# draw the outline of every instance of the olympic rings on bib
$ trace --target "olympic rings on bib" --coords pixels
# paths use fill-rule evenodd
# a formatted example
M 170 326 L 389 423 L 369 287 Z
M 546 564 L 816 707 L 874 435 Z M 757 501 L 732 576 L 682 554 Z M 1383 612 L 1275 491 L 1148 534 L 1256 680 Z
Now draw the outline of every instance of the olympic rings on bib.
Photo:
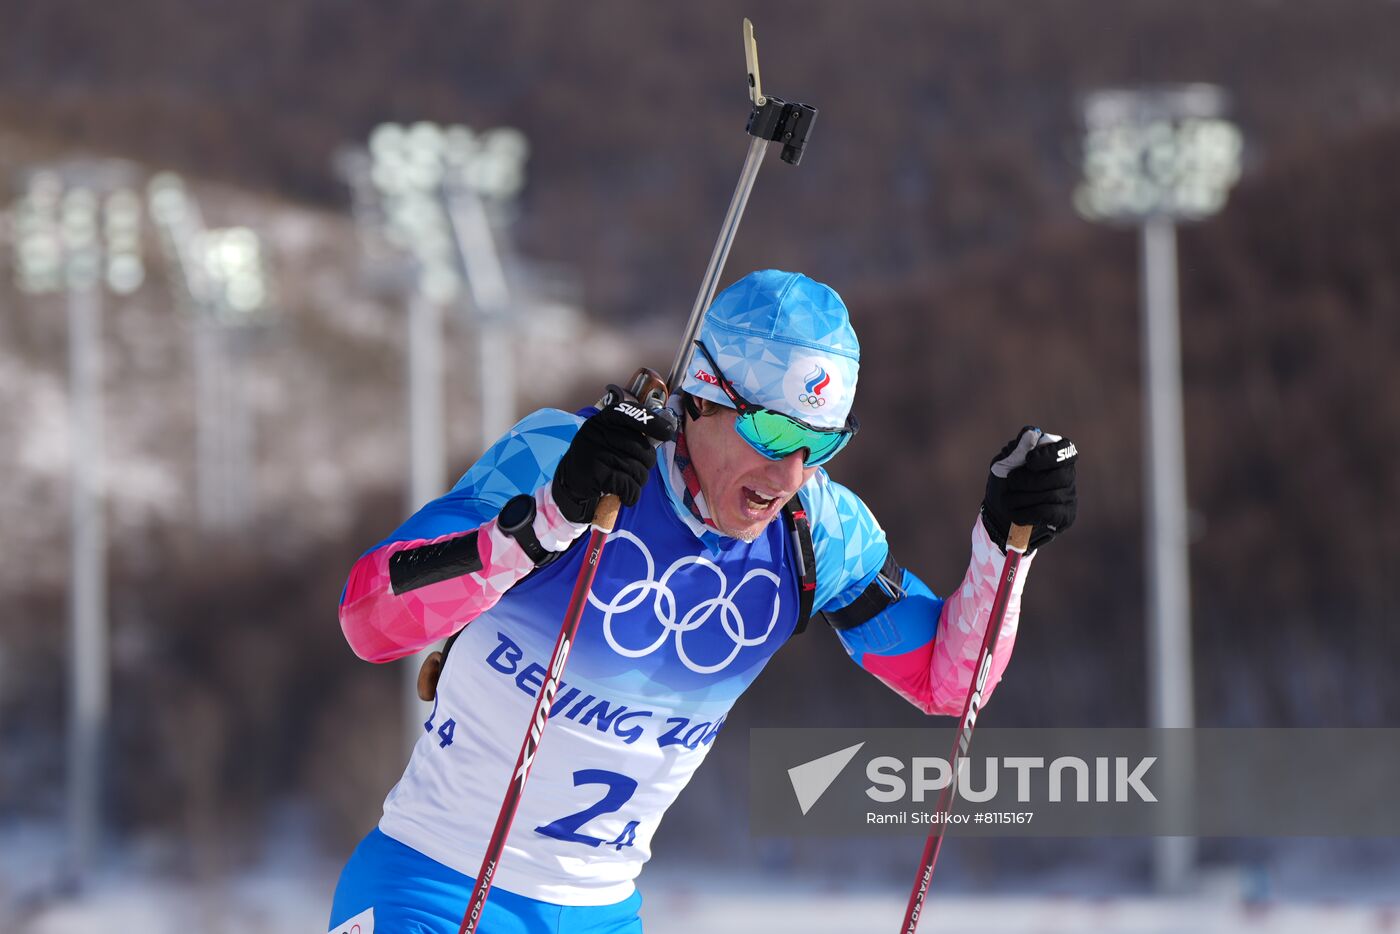
M 603 635 L 609 646 L 620 655 L 631 658 L 646 657 L 659 650 L 674 632 L 676 655 L 686 668 L 698 674 L 713 674 L 724 670 L 737 658 L 742 649 L 763 644 L 775 629 L 780 613 L 781 578 L 767 569 L 751 569 L 730 591 L 724 570 L 704 556 L 693 555 L 679 558 L 656 580 L 654 558 L 641 540 L 627 530 L 614 530 L 611 541 L 628 541 L 640 551 L 646 564 L 646 577 L 625 585 L 606 603 L 590 592 L 588 602 L 603 613 Z M 696 603 L 677 621 L 677 599 L 669 584 L 674 574 L 692 565 L 706 569 L 715 575 L 720 593 Z M 759 635 L 751 635 L 736 602 L 737 595 L 749 583 L 760 578 L 769 580 L 774 586 L 772 611 L 765 630 Z M 650 610 L 660 629 L 656 638 L 646 645 L 628 647 L 620 643 L 614 631 L 614 617 L 640 607 L 652 595 Z M 708 664 L 692 658 L 685 646 L 685 634 L 699 632 L 714 616 L 717 609 L 719 614 L 718 625 L 730 644 L 729 654 L 718 663 Z M 717 632 L 712 625 L 708 632 Z

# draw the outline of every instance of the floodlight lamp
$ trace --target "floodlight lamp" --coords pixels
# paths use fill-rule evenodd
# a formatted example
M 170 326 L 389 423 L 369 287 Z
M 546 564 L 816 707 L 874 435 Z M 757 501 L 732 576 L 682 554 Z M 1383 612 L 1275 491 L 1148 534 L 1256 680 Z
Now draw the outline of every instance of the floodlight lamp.
M 394 154 L 402 150 L 404 145 L 405 132 L 403 127 L 395 123 L 383 123 L 378 125 L 372 130 L 369 140 L 369 150 L 372 157 L 377 159 L 386 158 L 393 158 Z
M 507 198 L 519 191 L 524 183 L 517 163 L 508 157 L 504 158 L 489 152 L 484 153 L 469 165 L 464 173 L 466 183 L 484 197 L 499 200 Z
M 444 147 L 444 157 L 447 162 L 458 167 L 468 164 L 474 157 L 479 147 L 478 139 L 470 128 L 460 125 L 453 125 L 446 128 L 443 135 Z
M 404 163 L 400 160 L 391 160 L 377 159 L 373 162 L 370 172 L 370 179 L 375 189 L 383 196 L 391 196 L 402 191 L 408 187 Z
M 409 127 L 407 134 L 408 147 L 424 159 L 439 159 L 444 151 L 444 131 L 438 124 L 428 121 L 418 121 Z
M 261 242 L 257 234 L 248 228 L 234 227 L 206 231 L 197 238 L 196 251 L 204 274 L 210 286 L 213 297 L 208 312 L 227 323 L 241 323 L 265 306 L 267 296 Z
M 109 288 L 115 293 L 121 295 L 130 295 L 140 288 L 145 279 L 145 267 L 139 255 L 125 254 L 125 255 L 109 257 L 106 268 L 106 281 Z
M 58 291 L 62 285 L 60 253 L 56 245 L 30 243 L 23 246 L 17 257 L 17 284 L 19 289 L 26 294 L 36 295 L 52 293 Z
M 263 306 L 266 296 L 260 277 L 239 277 L 229 281 L 226 291 L 227 304 L 231 311 L 244 316 L 250 315 L 258 311 Z
M 182 177 L 176 173 L 168 171 L 163 171 L 153 176 L 148 183 L 148 190 L 153 192 L 160 191 L 183 191 L 185 187 Z
M 37 172 L 30 176 L 25 192 L 17 200 L 14 209 L 14 242 L 16 284 L 23 293 L 36 295 L 57 292 L 62 286 L 62 246 L 57 213 L 61 184 L 53 173 Z
M 57 205 L 62 195 L 64 187 L 61 177 L 55 172 L 48 170 L 40 170 L 29 174 L 25 197 L 32 203 L 45 209 L 52 209 Z
M 234 235 L 233 229 L 215 229 L 206 232 L 201 239 L 202 247 L 201 253 L 206 269 L 213 277 L 226 278 L 248 266 L 247 244 Z
M 1104 91 L 1088 96 L 1084 109 L 1085 124 L 1083 182 L 1074 196 L 1077 211 L 1088 219 L 1137 222 L 1153 216 L 1187 220 L 1207 217 L 1221 209 L 1229 189 L 1238 178 L 1243 145 L 1239 129 L 1219 116 L 1226 100 L 1222 90 L 1206 84 L 1130 91 Z
M 153 177 L 148 184 L 147 191 L 148 203 L 152 217 L 163 224 L 176 225 L 185 220 L 190 212 L 189 202 L 182 179 L 173 173 L 163 172 Z
M 513 127 L 497 127 L 484 134 L 484 148 L 493 150 L 505 157 L 511 158 L 519 162 L 523 162 L 528 158 L 530 150 L 528 139 L 522 131 Z
M 150 196 L 150 208 L 153 217 L 163 222 L 172 222 L 184 215 L 186 206 L 181 192 L 170 189 L 157 189 Z
M 387 137 L 377 145 L 372 147 L 369 151 L 371 165 L 380 165 L 392 167 L 400 167 L 409 160 L 411 149 L 407 143 L 407 139 L 403 134 L 398 134 Z
M 42 272 L 51 269 L 57 269 L 60 264 L 62 251 L 59 237 L 49 229 L 32 227 L 28 222 L 16 225 L 17 239 L 16 246 L 22 267 L 35 272 Z
M 429 205 L 420 198 L 414 197 L 397 198 L 387 205 L 387 214 L 391 226 L 401 234 L 411 240 L 418 238 L 433 225 L 434 217 Z
M 424 149 L 415 151 L 412 158 L 405 163 L 403 174 L 403 179 L 407 187 L 419 192 L 431 192 L 441 184 L 444 168 L 442 161 L 437 154 Z
M 485 197 L 502 200 L 515 196 L 524 186 L 524 165 L 529 152 L 528 143 L 523 133 L 511 127 L 497 127 L 483 134 L 478 157 L 471 163 L 466 174 L 467 183 Z
M 96 196 L 90 189 L 75 187 L 67 190 L 62 200 L 60 217 L 66 246 L 73 249 L 83 249 L 92 247 L 97 241 L 97 227 L 98 201 Z
M 66 281 L 70 288 L 79 289 L 93 288 L 99 279 L 98 199 L 92 190 L 82 187 L 73 187 L 65 191 L 60 208 L 60 222 Z
M 122 188 L 108 194 L 104 207 L 104 216 L 109 228 L 119 226 L 126 230 L 139 225 L 140 213 L 140 200 L 132 190 Z
M 104 232 L 107 250 L 106 277 L 108 287 L 117 294 L 129 294 L 138 289 L 144 279 L 144 266 L 141 255 L 140 200 L 134 191 L 123 188 L 111 192 L 107 197 L 104 208 Z
M 260 239 L 253 231 L 245 227 L 234 227 L 223 230 L 220 240 L 220 247 L 226 267 L 230 269 L 256 267 L 260 250 Z

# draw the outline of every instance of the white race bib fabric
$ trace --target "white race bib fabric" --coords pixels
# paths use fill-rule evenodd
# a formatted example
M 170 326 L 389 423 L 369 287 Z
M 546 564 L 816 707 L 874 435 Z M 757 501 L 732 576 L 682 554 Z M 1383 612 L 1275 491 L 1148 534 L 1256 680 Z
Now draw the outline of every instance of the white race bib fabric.
M 330 930 L 327 934 L 374 934 L 374 909 L 371 907 L 340 925 Z
M 635 508 L 624 509 L 607 543 L 493 885 L 541 901 L 577 906 L 611 904 L 630 897 L 658 823 L 717 739 L 731 705 L 793 631 L 800 604 L 784 526 L 778 521 L 760 538 L 713 554 L 676 515 L 661 483 L 651 483 Z M 438 685 L 437 700 L 403 777 L 386 801 L 380 829 L 387 835 L 464 874 L 475 878 L 498 814 L 585 550 L 580 546 L 507 592 L 498 604 L 465 626 L 452 647 Z
M 555 905 L 592 906 L 614 904 L 630 897 L 657 826 L 720 734 L 729 709 L 794 630 L 800 606 L 794 546 L 781 518 L 748 544 L 696 526 L 659 466 L 634 507 L 623 508 L 604 553 L 493 884 L 496 888 Z M 557 561 L 520 581 L 461 631 L 447 658 L 432 708 L 404 775 L 386 799 L 379 828 L 385 835 L 469 877 L 477 876 L 585 550 L 579 542 Z M 427 539 L 488 521 L 510 497 L 545 485 L 582 419 L 544 409 L 526 418 L 482 457 L 449 494 L 426 506 L 387 540 Z M 888 551 L 882 530 L 855 496 L 819 472 L 804 487 L 818 569 L 815 606 L 846 605 L 879 570 Z

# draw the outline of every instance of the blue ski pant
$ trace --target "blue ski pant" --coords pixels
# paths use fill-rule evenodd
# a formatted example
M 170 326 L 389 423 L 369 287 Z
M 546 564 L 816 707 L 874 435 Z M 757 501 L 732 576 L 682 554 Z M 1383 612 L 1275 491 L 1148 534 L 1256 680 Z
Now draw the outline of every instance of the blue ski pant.
M 335 892 L 330 921 L 331 931 L 373 907 L 374 934 L 457 934 L 474 885 L 474 879 L 456 871 L 383 834 L 377 827 L 361 841 L 343 870 Z M 478 930 L 483 934 L 643 934 L 639 912 L 642 900 L 639 892 L 616 904 L 600 906 L 566 906 L 539 901 L 492 887 Z

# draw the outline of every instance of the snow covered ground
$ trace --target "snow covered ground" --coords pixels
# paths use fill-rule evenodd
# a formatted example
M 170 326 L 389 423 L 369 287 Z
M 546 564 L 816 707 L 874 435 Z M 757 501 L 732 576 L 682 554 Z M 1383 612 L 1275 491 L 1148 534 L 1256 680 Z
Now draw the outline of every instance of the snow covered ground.
M 277 860 L 231 880 L 213 884 L 154 877 L 141 871 L 139 858 L 99 872 L 94 884 L 80 896 L 46 891 L 39 867 L 49 863 L 49 840 L 0 833 L 0 931 L 4 934 L 106 934 L 110 932 L 238 934 L 252 930 L 264 934 L 318 934 L 326 929 L 326 912 L 337 866 L 307 853 L 281 852 Z M 1385 888 L 1354 900 L 1246 901 L 1223 892 L 1191 899 L 1167 900 L 1133 895 L 1095 898 L 1017 894 L 972 896 L 935 893 L 928 904 L 920 930 L 931 932 L 976 931 L 980 934 L 1221 934 L 1239 932 L 1330 934 L 1400 931 L 1400 887 L 1386 895 Z M 905 892 L 833 892 L 784 880 L 693 875 L 685 879 L 666 877 L 643 884 L 646 934 L 847 934 L 896 930 L 904 910 Z
M 1169 901 L 1144 898 L 1081 899 L 1036 897 L 935 897 L 930 901 L 920 928 L 926 931 L 977 931 L 981 934 L 1082 934 L 1209 934 L 1246 931 L 1302 934 L 1400 931 L 1400 909 L 1393 905 L 1289 904 L 1247 906 L 1237 902 L 1206 900 Z M 14 934 L 102 934 L 114 931 L 148 934 L 257 931 L 264 934 L 325 931 L 326 879 L 273 878 L 263 875 L 210 893 L 172 885 L 108 879 L 89 896 L 47 904 L 25 920 L 13 919 L 2 928 Z M 775 890 L 763 893 L 726 894 L 721 888 L 655 890 L 647 887 L 644 912 L 647 934 L 693 934 L 698 931 L 731 934 L 825 934 L 896 930 L 904 909 L 903 894 L 836 895 Z
M 1400 913 L 1396 909 L 1352 906 L 1289 905 L 1249 908 L 1236 903 L 1197 900 L 1169 901 L 1144 898 L 1086 899 L 1006 896 L 1002 897 L 935 897 L 929 902 L 919 926 L 922 932 L 976 931 L 980 934 L 1083 934 L 1090 931 L 1099 934 L 1211 934 L 1229 932 L 1367 932 L 1400 930 Z M 898 930 L 905 906 L 905 894 L 836 896 L 779 894 L 707 900 L 709 907 L 662 892 L 648 900 L 647 934 L 678 934 L 701 931 L 720 931 L 730 934 L 816 934 Z
M 58 892 L 52 882 L 62 851 L 62 835 L 54 824 L 0 823 L 0 934 L 244 934 L 319 934 L 327 929 L 327 909 L 340 864 L 315 848 L 314 836 L 298 811 L 289 809 L 264 836 L 266 857 L 255 867 L 224 879 L 199 881 L 199 870 L 189 865 L 173 874 L 170 845 L 154 839 L 129 840 L 104 859 L 91 885 L 80 894 Z M 1039 877 L 1040 893 L 956 894 L 952 875 L 936 881 L 919 929 L 928 932 L 977 932 L 981 934 L 1263 934 L 1343 934 L 1400 931 L 1400 877 L 1376 860 L 1366 872 L 1346 865 L 1338 841 L 1317 841 L 1272 864 L 1273 888 L 1261 895 L 1261 884 L 1246 874 L 1216 870 L 1205 879 L 1203 895 L 1184 899 L 1159 899 L 1136 894 L 1044 894 L 1047 885 L 1062 893 L 1103 893 L 1108 882 L 1085 868 L 1069 868 L 1053 878 Z M 663 865 L 642 878 L 646 934 L 857 934 L 897 930 L 908 892 L 853 888 L 838 891 L 818 881 Z

